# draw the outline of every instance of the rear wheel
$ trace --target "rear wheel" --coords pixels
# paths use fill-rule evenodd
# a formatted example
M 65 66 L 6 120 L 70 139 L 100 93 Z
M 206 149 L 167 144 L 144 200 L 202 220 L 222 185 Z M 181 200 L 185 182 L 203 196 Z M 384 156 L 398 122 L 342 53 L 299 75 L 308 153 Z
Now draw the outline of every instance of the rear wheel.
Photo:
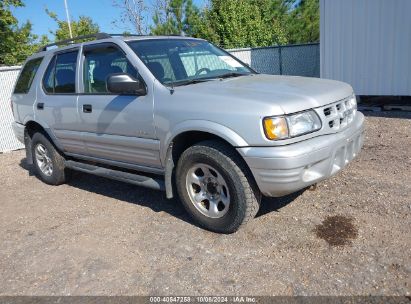
M 55 185 L 63 184 L 66 180 L 66 172 L 64 163 L 65 159 L 44 134 L 38 132 L 33 135 L 31 148 L 32 148 L 33 163 L 34 165 L 36 175 L 44 182 L 48 184 Z
M 203 227 L 214 232 L 225 233 L 232 233 L 238 230 L 240 226 L 246 223 L 255 216 L 259 208 L 261 196 L 248 169 L 240 157 L 231 147 L 224 143 L 216 141 L 205 141 L 188 148 L 181 156 L 178 162 L 176 174 L 177 189 L 180 197 L 186 209 L 195 220 Z

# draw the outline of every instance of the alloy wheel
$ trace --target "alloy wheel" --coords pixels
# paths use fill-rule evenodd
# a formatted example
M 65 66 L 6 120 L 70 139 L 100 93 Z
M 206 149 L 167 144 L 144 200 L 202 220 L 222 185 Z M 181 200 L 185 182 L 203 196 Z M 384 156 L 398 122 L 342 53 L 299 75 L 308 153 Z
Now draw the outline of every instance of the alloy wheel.
M 228 186 L 222 174 L 216 169 L 209 165 L 201 163 L 196 163 L 188 171 L 186 177 L 186 189 L 189 195 L 191 201 L 198 211 L 199 211 L 204 215 L 211 218 L 220 218 L 228 212 L 230 203 L 230 195 Z
M 53 165 L 52 160 L 50 157 L 49 151 L 47 149 L 43 144 L 40 143 L 36 145 L 35 150 L 35 156 L 36 162 L 39 168 L 43 174 L 47 176 L 51 176 L 53 173 Z

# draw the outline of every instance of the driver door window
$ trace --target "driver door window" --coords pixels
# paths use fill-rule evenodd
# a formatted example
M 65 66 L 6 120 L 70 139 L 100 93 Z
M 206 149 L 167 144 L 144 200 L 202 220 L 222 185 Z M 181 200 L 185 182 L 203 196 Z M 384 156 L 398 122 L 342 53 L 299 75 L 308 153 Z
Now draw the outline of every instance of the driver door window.
M 86 47 L 84 54 L 84 66 L 83 73 L 84 93 L 97 94 L 105 93 L 109 94 L 106 83 L 109 76 L 113 74 L 122 73 L 126 73 L 137 79 L 138 74 L 135 68 L 130 63 L 122 51 L 117 47 L 111 44 L 103 44 L 100 46 L 94 46 L 88 49 Z

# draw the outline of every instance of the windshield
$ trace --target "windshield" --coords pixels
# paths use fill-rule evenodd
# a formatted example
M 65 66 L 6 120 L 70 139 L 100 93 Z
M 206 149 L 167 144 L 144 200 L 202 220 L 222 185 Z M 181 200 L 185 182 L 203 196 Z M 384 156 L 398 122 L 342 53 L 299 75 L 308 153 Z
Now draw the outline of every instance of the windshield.
M 234 77 L 254 73 L 254 71 L 223 50 L 206 41 L 191 39 L 148 39 L 128 42 L 129 45 L 158 80 L 165 85 L 180 85 L 194 83 L 222 77 Z

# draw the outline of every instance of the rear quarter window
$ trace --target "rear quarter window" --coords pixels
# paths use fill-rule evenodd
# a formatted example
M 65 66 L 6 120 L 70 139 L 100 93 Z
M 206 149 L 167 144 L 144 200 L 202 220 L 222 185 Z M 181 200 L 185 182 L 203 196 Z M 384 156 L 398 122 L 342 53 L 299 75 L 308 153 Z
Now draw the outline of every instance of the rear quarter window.
M 35 76 L 40 65 L 43 59 L 42 57 L 38 58 L 28 61 L 25 65 L 17 81 L 16 86 L 14 92 L 16 94 L 27 94 L 29 91 Z
M 70 94 L 75 93 L 76 66 L 78 53 L 78 50 L 55 54 L 48 67 L 43 78 L 43 87 L 46 92 L 50 94 Z

